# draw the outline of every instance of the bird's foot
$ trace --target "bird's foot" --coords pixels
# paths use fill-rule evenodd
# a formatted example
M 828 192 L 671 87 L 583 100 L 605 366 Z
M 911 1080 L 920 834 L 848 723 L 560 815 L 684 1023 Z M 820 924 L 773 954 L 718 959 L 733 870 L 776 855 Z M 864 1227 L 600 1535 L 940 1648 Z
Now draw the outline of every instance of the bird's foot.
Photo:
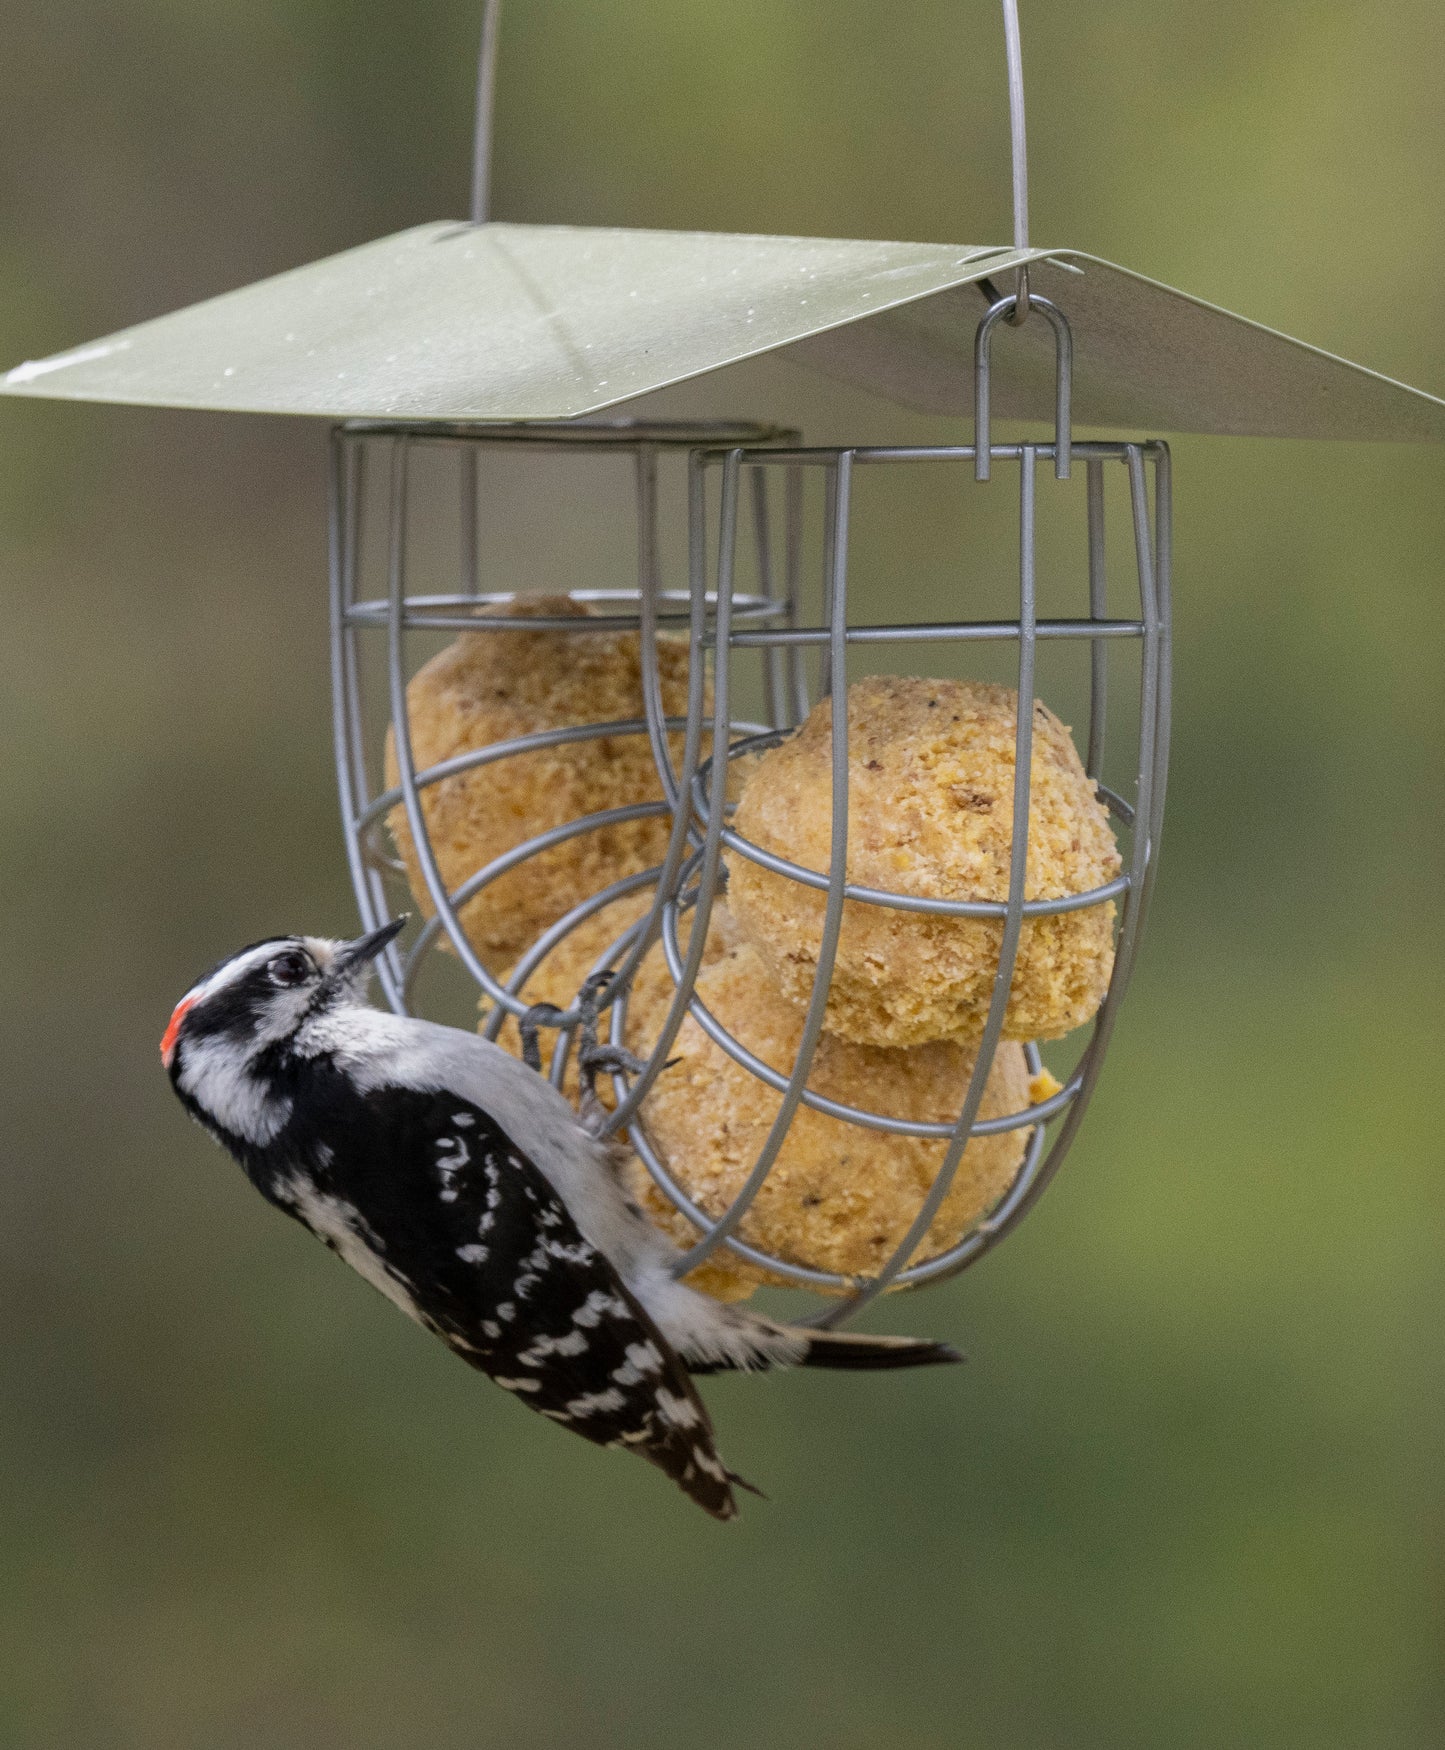
M 599 1019 L 609 1000 L 615 981 L 614 972 L 604 971 L 590 977 L 580 990 L 576 1006 L 580 1017 L 577 1036 L 579 1087 L 579 1115 L 584 1126 L 597 1133 L 605 1123 L 608 1114 L 597 1091 L 598 1075 L 624 1073 L 636 1076 L 643 1072 L 646 1064 L 620 1044 L 601 1042 L 598 1037 Z
M 539 1074 L 543 1073 L 539 1037 L 539 1029 L 544 1026 L 556 1028 L 562 1017 L 562 1012 L 553 1005 L 546 1003 L 532 1005 L 519 1019 L 519 1030 L 521 1038 L 523 1060 L 527 1066 Z
M 598 1074 L 609 1073 L 624 1073 L 634 1076 L 642 1074 L 647 1066 L 645 1061 L 623 1047 L 609 1044 L 595 1044 L 579 1051 L 579 1070 L 593 1082 Z

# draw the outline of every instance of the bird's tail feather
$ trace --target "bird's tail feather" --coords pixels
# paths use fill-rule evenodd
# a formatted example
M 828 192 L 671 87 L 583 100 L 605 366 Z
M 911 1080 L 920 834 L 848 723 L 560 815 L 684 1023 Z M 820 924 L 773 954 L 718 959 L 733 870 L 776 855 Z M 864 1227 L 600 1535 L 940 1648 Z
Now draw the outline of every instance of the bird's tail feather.
M 889 1369 L 960 1362 L 965 1358 L 948 1343 L 924 1339 L 810 1329 L 806 1332 L 809 1347 L 797 1364 L 806 1367 L 865 1370 Z
M 690 1374 L 699 1375 L 732 1370 L 765 1371 L 777 1365 L 856 1370 L 878 1370 L 961 1362 L 965 1358 L 948 1344 L 926 1339 L 832 1331 L 752 1319 L 744 1327 L 754 1339 L 745 1349 L 725 1354 L 683 1355 Z

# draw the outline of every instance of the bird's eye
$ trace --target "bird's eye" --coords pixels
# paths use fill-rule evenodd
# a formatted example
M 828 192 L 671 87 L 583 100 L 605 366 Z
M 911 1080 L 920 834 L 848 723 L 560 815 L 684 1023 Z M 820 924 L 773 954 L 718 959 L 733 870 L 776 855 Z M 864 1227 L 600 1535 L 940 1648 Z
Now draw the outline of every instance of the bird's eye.
M 274 957 L 268 964 L 268 973 L 274 983 L 282 987 L 293 987 L 306 981 L 315 969 L 308 955 L 296 950 L 291 950 Z

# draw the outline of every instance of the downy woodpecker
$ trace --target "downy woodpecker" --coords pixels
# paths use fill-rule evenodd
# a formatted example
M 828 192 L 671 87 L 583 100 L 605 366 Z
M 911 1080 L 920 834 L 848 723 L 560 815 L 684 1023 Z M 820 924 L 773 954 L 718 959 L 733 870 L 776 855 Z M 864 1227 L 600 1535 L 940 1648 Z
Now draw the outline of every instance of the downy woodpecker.
M 790 1364 L 861 1368 L 904 1366 L 959 1359 L 947 1345 L 906 1338 L 846 1335 L 780 1324 L 710 1299 L 674 1277 L 677 1250 L 624 1195 L 609 1147 L 586 1129 L 560 1092 L 527 1065 L 474 1034 L 378 1010 L 365 1000 L 373 960 L 403 927 L 400 919 L 347 944 L 303 935 L 266 940 L 233 954 L 193 986 L 175 1007 L 161 1044 L 162 1061 L 185 1108 L 236 1158 L 264 1198 L 305 1226 L 399 1308 L 529 1407 L 598 1444 L 632 1450 L 660 1467 L 706 1510 L 724 1520 L 736 1512 L 731 1484 L 743 1482 L 717 1456 L 711 1423 L 689 1374 Z

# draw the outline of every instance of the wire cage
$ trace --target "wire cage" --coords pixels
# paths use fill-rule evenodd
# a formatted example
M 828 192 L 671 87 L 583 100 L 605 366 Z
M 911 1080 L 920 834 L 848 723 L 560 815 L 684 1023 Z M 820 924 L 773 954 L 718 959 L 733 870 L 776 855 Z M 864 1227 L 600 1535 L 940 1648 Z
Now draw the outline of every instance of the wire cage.
M 1051 443 L 992 443 L 989 425 L 990 337 L 1018 309 L 1018 293 L 994 298 L 978 327 L 976 442 L 961 445 L 809 448 L 783 431 L 608 423 L 504 429 L 351 424 L 337 430 L 333 454 L 333 667 L 343 822 L 359 906 L 368 928 L 390 916 L 399 866 L 380 829 L 403 809 L 431 914 L 406 952 L 393 948 L 381 970 L 387 1002 L 409 1013 L 426 956 L 448 944 L 491 1007 L 482 1030 L 495 1039 L 508 1017 L 535 1019 L 525 984 L 569 936 L 621 897 L 643 891 L 651 903 L 599 953 L 590 970 L 614 974 L 601 999 L 615 1047 L 626 1045 L 630 979 L 660 940 L 671 987 L 664 1020 L 642 1063 L 613 1069 L 614 1106 L 599 1125 L 627 1140 L 667 1199 L 697 1230 L 679 1268 L 693 1270 L 721 1246 L 778 1281 L 843 1296 L 823 1317 L 832 1324 L 884 1291 L 943 1279 L 977 1259 L 1021 1218 L 1061 1164 L 1088 1106 L 1133 965 L 1157 861 L 1169 744 L 1170 459 L 1164 443 L 1072 441 L 1068 321 L 1036 293 L 1031 303 L 1056 333 L 1056 435 Z M 809 869 L 746 838 L 735 828 L 734 763 L 786 741 L 820 698 L 847 696 L 850 651 L 1008 643 L 1017 653 L 1011 852 L 1006 900 L 885 891 L 850 881 L 848 712 L 832 712 L 830 864 Z M 975 1058 L 949 1123 L 904 1119 L 829 1097 L 808 1085 L 847 905 L 1000 922 L 993 989 Z M 408 724 L 409 647 L 420 634 L 453 631 L 484 636 L 521 627 L 541 631 L 631 631 L 640 639 L 643 715 L 627 720 L 565 725 L 476 747 L 419 769 Z M 510 596 L 479 592 L 478 453 L 498 447 L 627 457 L 638 555 L 636 589 L 583 593 L 601 612 L 586 620 L 509 615 Z M 931 491 L 1011 492 L 1016 498 L 1016 610 L 1007 617 L 861 623 L 849 607 L 850 532 L 859 470 L 926 470 Z M 930 1138 L 947 1147 L 909 1228 L 872 1273 L 821 1269 L 744 1238 L 740 1230 L 802 1106 L 866 1131 Z M 657 776 L 657 797 L 584 814 L 517 842 L 449 888 L 432 842 L 424 793 L 466 772 L 538 749 L 605 737 L 646 737 Z M 709 1009 L 695 987 L 730 856 L 744 858 L 826 897 L 820 942 L 798 1048 L 786 1074 L 757 1055 Z M 1000 1042 L 1021 933 L 1028 919 L 1117 904 L 1113 968 L 1087 1044 L 1058 1091 L 1003 1116 L 982 1117 L 980 1105 Z M 1044 899 L 1026 897 L 1037 651 L 1056 642 L 1089 647 L 1087 774 L 1129 848 L 1119 876 L 1099 886 Z M 707 1212 L 673 1170 L 648 1130 L 647 1105 L 686 1018 L 779 1099 L 764 1143 L 726 1210 Z M 642 816 L 667 822 L 662 861 L 598 888 L 537 934 L 504 978 L 488 967 L 469 938 L 462 909 L 491 883 L 564 842 Z M 455 450 L 456 594 L 413 593 L 409 567 L 414 452 L 438 444 Z M 1009 1186 L 953 1245 L 917 1259 L 970 1139 L 1012 1130 L 1029 1139 Z M 1062 494 L 1076 510 L 1081 542 L 1067 571 L 1074 612 L 1041 619 L 1036 605 L 1039 492 Z M 1102 760 L 1111 732 L 1107 646 L 1126 641 L 1139 650 L 1127 784 L 1105 788 Z M 669 588 L 659 535 L 660 478 L 686 487 L 687 575 Z M 689 648 L 687 714 L 664 716 L 658 640 L 685 626 Z M 1104 506 L 1114 496 L 1126 504 L 1132 536 L 1128 579 L 1108 577 Z M 587 1015 L 580 1001 L 545 1018 L 557 1030 L 549 1068 L 559 1086 Z M 369 713 L 362 687 L 365 639 L 384 640 L 386 711 Z M 390 720 L 397 781 L 382 787 L 366 725 Z M 805 611 L 804 554 L 821 558 L 817 612 Z M 360 578 L 372 568 L 385 577 L 385 595 L 364 599 Z M 760 722 L 738 714 L 733 703 L 743 692 L 762 702 Z M 1043 1068 L 1037 1044 L 1024 1048 L 1030 1071 Z

